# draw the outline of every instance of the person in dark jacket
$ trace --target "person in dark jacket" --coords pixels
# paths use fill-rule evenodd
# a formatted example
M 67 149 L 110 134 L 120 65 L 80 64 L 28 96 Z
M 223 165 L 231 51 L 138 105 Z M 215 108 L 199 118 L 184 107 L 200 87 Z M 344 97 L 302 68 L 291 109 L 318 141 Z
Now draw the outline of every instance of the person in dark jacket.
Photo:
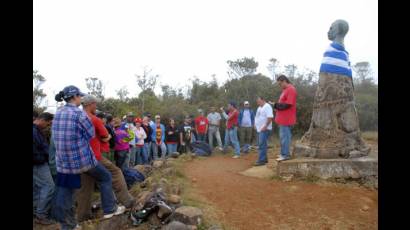
M 51 125 L 53 118 L 53 114 L 45 112 L 39 115 L 33 122 L 33 203 L 36 207 L 34 213 L 36 217 L 35 222 L 40 224 L 47 225 L 54 223 L 49 217 L 51 206 L 51 201 L 53 197 L 55 186 L 51 173 L 49 165 L 49 146 L 42 132 L 45 129 Z
M 166 132 L 166 143 L 168 152 L 168 156 L 170 156 L 172 153 L 177 152 L 177 147 L 179 139 L 179 130 L 176 126 L 175 124 L 175 120 L 173 118 L 169 118 L 170 122 L 166 129 L 165 134 Z
M 143 128 L 147 136 L 144 140 L 144 147 L 148 157 L 148 163 L 151 163 L 152 159 L 153 161 L 152 148 L 152 140 L 151 138 L 153 130 L 152 129 L 150 125 L 150 119 L 148 115 L 145 115 L 143 118 L 143 122 L 141 127 Z

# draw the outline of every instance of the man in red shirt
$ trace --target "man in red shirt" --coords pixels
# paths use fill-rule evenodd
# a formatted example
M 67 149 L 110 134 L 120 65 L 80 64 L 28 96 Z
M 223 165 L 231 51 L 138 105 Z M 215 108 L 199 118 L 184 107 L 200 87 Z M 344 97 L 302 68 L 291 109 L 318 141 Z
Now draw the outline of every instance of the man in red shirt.
M 195 128 L 197 135 L 197 140 L 199 141 L 203 141 L 204 143 L 208 129 L 208 120 L 204 115 L 204 114 L 203 110 L 199 110 L 200 115 L 195 119 Z
M 111 137 L 106 129 L 102 120 L 95 115 L 97 106 L 98 99 L 91 95 L 87 95 L 82 98 L 83 108 L 91 120 L 95 129 L 95 137 L 89 141 L 96 158 L 112 176 L 112 188 L 119 202 L 126 206 L 121 206 L 125 211 L 125 207 L 130 208 L 135 204 L 135 200 L 129 192 L 123 175 L 121 169 L 119 168 L 101 154 L 101 143 L 104 142 L 104 143 L 108 142 Z M 77 193 L 76 199 L 78 204 L 77 209 L 77 216 L 80 222 L 81 221 L 85 220 L 91 216 L 91 197 L 94 190 L 95 179 L 85 174 L 81 174 L 81 188 Z
M 240 156 L 240 145 L 238 139 L 237 133 L 238 125 L 238 120 L 239 112 L 236 107 L 236 103 L 234 102 L 230 102 L 228 106 L 228 113 L 227 115 L 225 111 L 222 106 L 221 110 L 223 117 L 227 120 L 226 124 L 225 137 L 224 149 L 226 150 L 227 147 L 231 142 L 234 147 L 235 151 L 235 156 L 234 154 L 233 158 L 239 158 Z
M 276 161 L 281 161 L 290 159 L 291 130 L 291 128 L 296 122 L 296 100 L 297 94 L 296 90 L 289 80 L 285 75 L 281 75 L 276 79 L 278 84 L 282 88 L 282 92 L 279 99 L 278 103 L 271 103 L 276 112 L 275 121 L 279 127 L 279 134 L 281 146 L 280 156 Z

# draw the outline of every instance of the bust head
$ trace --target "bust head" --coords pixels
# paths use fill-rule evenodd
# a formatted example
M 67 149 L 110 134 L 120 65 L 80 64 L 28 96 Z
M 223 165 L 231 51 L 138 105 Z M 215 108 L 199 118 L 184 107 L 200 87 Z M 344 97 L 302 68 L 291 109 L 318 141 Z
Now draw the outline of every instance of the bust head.
M 332 23 L 332 24 L 328 32 L 328 39 L 335 42 L 340 43 L 342 46 L 343 44 L 343 40 L 349 29 L 349 25 L 348 25 L 347 21 L 339 19 Z

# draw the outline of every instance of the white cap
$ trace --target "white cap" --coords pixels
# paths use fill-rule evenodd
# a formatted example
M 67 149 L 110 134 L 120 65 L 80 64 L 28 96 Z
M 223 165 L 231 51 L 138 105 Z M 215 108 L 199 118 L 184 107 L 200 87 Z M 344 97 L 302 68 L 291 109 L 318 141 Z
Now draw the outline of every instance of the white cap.
M 245 100 L 244 105 L 249 105 L 249 103 L 250 102 L 246 101 Z

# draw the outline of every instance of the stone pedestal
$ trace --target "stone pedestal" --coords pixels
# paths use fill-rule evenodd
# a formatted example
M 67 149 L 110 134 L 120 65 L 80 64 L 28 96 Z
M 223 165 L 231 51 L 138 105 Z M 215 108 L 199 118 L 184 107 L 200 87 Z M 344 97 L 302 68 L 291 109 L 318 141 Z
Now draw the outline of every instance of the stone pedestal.
M 347 159 L 325 159 L 303 158 L 299 158 L 286 161 L 279 162 L 277 166 L 277 175 L 281 176 L 292 175 L 302 177 L 307 177 L 311 176 L 320 178 L 324 179 L 335 178 L 355 179 L 362 178 L 378 178 L 378 161 L 376 158 L 366 157 L 359 157 L 361 158 Z

